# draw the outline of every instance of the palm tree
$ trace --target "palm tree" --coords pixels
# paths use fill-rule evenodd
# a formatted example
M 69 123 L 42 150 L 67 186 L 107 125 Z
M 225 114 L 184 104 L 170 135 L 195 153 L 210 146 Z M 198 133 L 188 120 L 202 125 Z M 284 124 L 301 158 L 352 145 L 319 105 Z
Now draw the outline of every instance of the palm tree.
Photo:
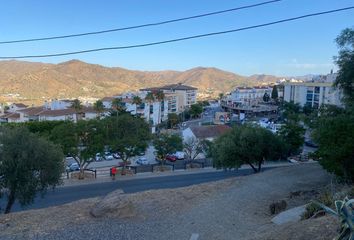
M 81 112 L 83 108 L 83 106 L 80 100 L 78 99 L 74 99 L 71 105 L 71 109 L 72 108 L 75 110 L 76 114 L 76 121 L 77 123 L 79 119 L 79 115 L 81 118 Z
M 149 123 L 150 121 L 150 104 L 154 102 L 155 101 L 155 97 L 154 97 L 153 93 L 149 92 L 145 97 L 145 102 L 146 100 L 149 104 L 149 108 L 148 119 L 147 119 Z
M 113 108 L 116 112 L 118 117 L 118 113 L 124 111 L 124 108 L 123 103 L 121 98 L 115 98 L 112 102 L 112 110 Z
M 101 117 L 102 113 L 104 110 L 104 105 L 102 101 L 101 100 L 97 100 L 94 104 L 93 107 L 94 109 L 97 113 L 97 118 L 99 119 Z
M 163 91 L 160 90 L 156 92 L 155 95 L 156 98 L 160 103 L 158 115 L 158 120 L 160 124 L 161 117 L 162 105 L 163 104 L 162 101 L 163 101 L 165 97 L 165 93 L 164 95 Z
M 138 96 L 134 96 L 132 102 L 134 104 L 138 105 L 142 104 L 142 99 Z

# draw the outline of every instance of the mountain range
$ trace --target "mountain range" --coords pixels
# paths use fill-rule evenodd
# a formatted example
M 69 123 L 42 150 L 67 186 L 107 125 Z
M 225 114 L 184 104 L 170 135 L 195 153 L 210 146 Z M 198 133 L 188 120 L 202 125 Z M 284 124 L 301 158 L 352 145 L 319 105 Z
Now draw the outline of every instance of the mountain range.
M 230 92 L 233 88 L 241 86 L 255 86 L 275 82 L 280 78 L 272 75 L 254 75 L 247 77 L 210 67 L 198 67 L 183 71 L 138 71 L 115 67 L 105 67 L 100 65 L 87 63 L 77 60 L 72 60 L 58 64 L 18 61 L 0 61 L 0 101 L 26 102 L 39 103 L 47 99 L 60 98 L 98 98 L 115 95 L 128 91 L 135 91 L 147 87 L 160 86 L 175 83 L 181 83 L 199 88 L 198 89 L 199 97 L 215 97 L 220 93 Z

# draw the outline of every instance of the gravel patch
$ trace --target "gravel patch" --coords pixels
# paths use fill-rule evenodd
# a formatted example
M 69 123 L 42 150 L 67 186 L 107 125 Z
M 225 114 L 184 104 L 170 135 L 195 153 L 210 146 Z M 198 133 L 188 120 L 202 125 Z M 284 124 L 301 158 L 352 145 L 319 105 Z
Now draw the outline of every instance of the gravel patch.
M 299 191 L 318 191 L 327 185 L 330 179 L 329 175 L 316 164 L 302 164 L 294 166 L 278 168 L 253 175 L 175 189 L 154 190 L 131 194 L 112 193 L 109 198 L 112 204 L 107 204 L 104 198 L 97 198 L 84 200 L 70 204 L 46 209 L 26 211 L 0 217 L 0 224 L 10 224 L 3 228 L 0 234 L 0 239 L 120 239 L 152 239 L 156 240 L 189 239 L 193 233 L 198 234 L 199 240 L 232 239 L 263 239 L 268 234 L 269 239 L 312 239 L 310 238 L 286 238 L 271 235 L 275 229 L 285 234 L 290 234 L 286 224 L 277 226 L 270 221 L 273 217 L 269 212 L 269 206 L 272 202 L 289 198 L 290 192 Z M 123 216 L 119 214 L 119 202 L 130 201 L 134 214 Z M 105 202 L 105 211 L 101 212 L 100 217 L 93 217 L 89 211 L 96 208 Z M 302 221 L 298 224 L 303 225 L 302 234 L 310 226 Z M 307 202 L 291 200 L 301 205 Z M 318 224 L 318 232 L 325 226 Z M 314 219 L 307 222 L 320 220 Z M 287 207 L 295 207 L 291 204 Z

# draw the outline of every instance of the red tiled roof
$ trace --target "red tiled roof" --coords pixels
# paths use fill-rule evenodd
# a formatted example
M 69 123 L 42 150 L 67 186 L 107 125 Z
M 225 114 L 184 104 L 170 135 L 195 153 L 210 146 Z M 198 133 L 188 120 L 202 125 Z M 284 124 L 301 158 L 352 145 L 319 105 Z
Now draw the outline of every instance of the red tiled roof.
M 66 109 L 50 110 L 45 110 L 38 115 L 43 116 L 51 116 L 55 117 L 56 116 L 60 116 L 71 115 L 76 113 L 75 109 L 69 108 L 70 109 Z
M 0 117 L 0 118 L 7 119 L 16 119 L 20 118 L 20 114 L 18 113 L 9 113 L 5 114 L 1 116 Z
M 190 127 L 190 128 L 194 135 L 198 138 L 212 138 L 217 137 L 231 130 L 231 127 L 230 127 L 226 125 L 213 125 L 209 126 L 198 126 Z
M 32 107 L 19 110 L 17 111 L 23 113 L 29 116 L 34 116 L 39 115 L 39 113 L 43 112 L 45 110 L 42 106 L 40 107 Z
M 112 97 L 105 97 L 100 100 L 102 101 L 112 101 L 116 98 Z
M 121 101 L 125 103 L 132 103 L 133 101 L 133 99 L 129 98 L 122 98 Z
M 60 116 L 71 115 L 76 113 L 76 110 L 72 108 L 69 108 L 65 109 L 49 110 L 45 110 L 38 115 L 42 116 Z M 96 113 L 97 111 L 92 108 L 94 107 L 84 107 L 78 112 L 85 113 Z
M 22 103 L 14 103 L 15 106 L 20 108 L 24 108 L 28 107 L 28 106 Z

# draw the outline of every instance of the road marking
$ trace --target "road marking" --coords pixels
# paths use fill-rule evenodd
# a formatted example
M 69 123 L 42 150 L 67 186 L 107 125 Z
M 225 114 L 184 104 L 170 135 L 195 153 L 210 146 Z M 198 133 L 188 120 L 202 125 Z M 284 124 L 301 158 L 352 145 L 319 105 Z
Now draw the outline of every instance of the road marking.
M 194 232 L 191 236 L 190 240 L 198 240 L 199 236 L 199 234 L 195 233 Z

